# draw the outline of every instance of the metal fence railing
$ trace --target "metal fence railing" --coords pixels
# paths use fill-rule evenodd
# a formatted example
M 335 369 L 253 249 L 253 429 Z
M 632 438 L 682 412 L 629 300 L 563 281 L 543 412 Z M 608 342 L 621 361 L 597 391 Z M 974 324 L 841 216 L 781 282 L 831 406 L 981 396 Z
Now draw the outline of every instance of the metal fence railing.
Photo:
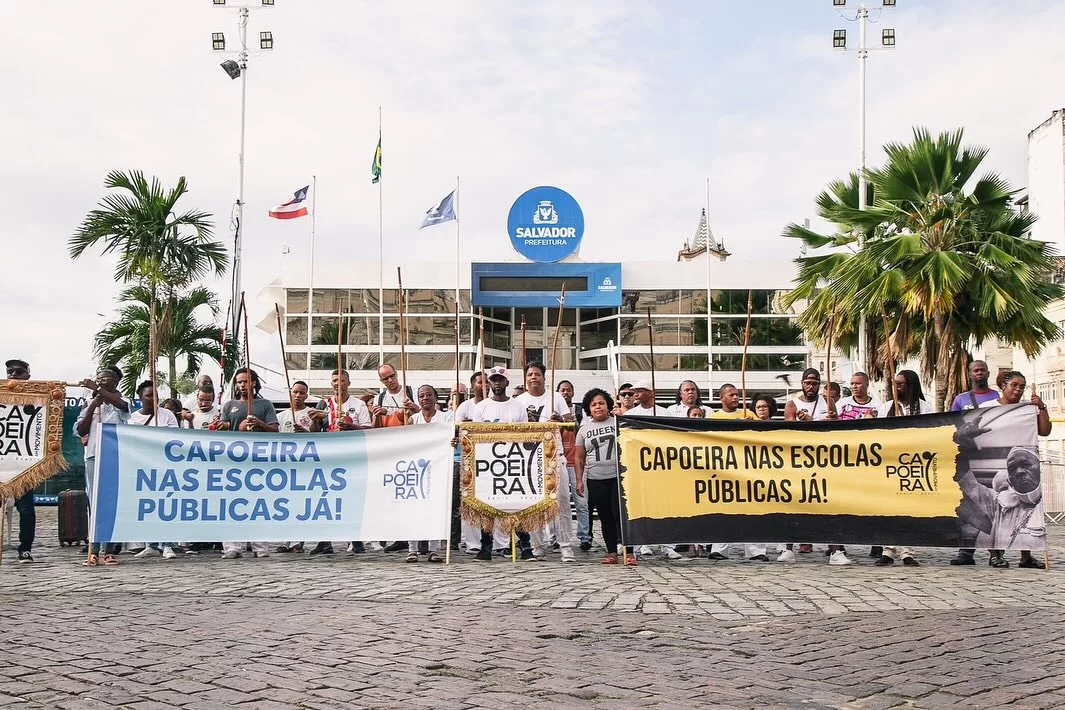
M 1065 523 L 1065 462 L 1056 460 L 1048 460 L 1044 459 L 1041 463 L 1043 503 L 1044 511 L 1047 521 L 1057 524 Z

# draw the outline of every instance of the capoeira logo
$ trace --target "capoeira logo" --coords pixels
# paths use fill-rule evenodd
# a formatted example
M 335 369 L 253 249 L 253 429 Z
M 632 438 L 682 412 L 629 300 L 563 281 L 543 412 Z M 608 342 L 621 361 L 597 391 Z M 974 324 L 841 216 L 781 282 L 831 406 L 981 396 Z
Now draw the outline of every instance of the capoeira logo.
M 886 474 L 887 478 L 898 477 L 899 493 L 925 493 L 934 492 L 938 485 L 938 476 L 937 455 L 931 451 L 905 452 L 898 457 L 898 465 L 886 465 Z

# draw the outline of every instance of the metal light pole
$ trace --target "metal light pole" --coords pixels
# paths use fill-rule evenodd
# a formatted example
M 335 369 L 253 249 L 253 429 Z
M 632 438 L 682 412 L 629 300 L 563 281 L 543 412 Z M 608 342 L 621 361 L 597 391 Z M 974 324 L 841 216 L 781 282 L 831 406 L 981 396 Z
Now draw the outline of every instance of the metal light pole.
M 875 19 L 870 20 L 870 10 L 864 2 L 858 5 L 854 19 L 840 13 L 845 19 L 858 22 L 858 33 L 859 37 L 857 51 L 859 64 L 858 79 L 858 210 L 865 210 L 868 205 L 866 170 L 866 63 L 870 49 L 867 44 L 867 25 L 870 21 L 878 22 L 882 13 L 878 11 Z M 853 364 L 853 371 L 864 370 L 863 364 L 866 352 L 867 341 L 864 317 L 859 324 L 857 355 Z M 833 31 L 833 48 L 846 50 L 846 29 L 841 29 Z M 884 28 L 882 32 L 882 48 L 893 48 L 895 44 L 895 29 Z M 883 0 L 882 8 L 896 7 L 896 0 Z M 846 0 L 833 0 L 833 6 L 840 8 L 846 6 Z M 863 243 L 863 236 L 859 233 L 859 248 Z M 826 353 L 827 358 L 831 358 L 831 353 Z
M 236 53 L 237 61 L 230 59 L 220 63 L 223 70 L 233 79 L 241 78 L 240 140 L 239 155 L 239 172 L 238 195 L 235 207 L 233 224 L 234 232 L 234 249 L 233 254 L 230 331 L 236 337 L 240 330 L 241 317 L 238 306 L 242 290 L 242 254 L 245 166 L 246 105 L 247 72 L 249 55 L 247 41 L 247 31 L 251 8 L 247 5 L 228 6 L 226 0 L 212 0 L 214 7 L 232 7 L 238 11 L 238 31 L 240 50 Z M 226 52 L 224 33 L 217 32 L 212 34 L 212 47 L 214 51 Z M 273 50 L 273 42 L 272 31 L 260 32 L 260 50 Z M 274 0 L 261 0 L 261 7 L 274 7 Z

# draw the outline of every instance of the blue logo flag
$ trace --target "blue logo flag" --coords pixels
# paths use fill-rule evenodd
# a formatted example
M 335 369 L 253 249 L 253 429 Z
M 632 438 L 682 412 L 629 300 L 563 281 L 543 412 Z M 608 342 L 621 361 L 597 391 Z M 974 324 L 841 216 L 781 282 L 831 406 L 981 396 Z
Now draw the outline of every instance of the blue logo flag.
M 445 222 L 457 219 L 454 207 L 454 201 L 455 191 L 452 191 L 437 204 L 428 210 L 420 228 L 436 225 Z

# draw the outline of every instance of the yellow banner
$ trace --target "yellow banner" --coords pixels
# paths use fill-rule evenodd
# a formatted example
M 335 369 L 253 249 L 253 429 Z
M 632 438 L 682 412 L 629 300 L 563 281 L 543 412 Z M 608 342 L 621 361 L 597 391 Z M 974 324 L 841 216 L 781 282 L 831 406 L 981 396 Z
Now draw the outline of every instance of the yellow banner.
M 924 427 L 852 429 L 832 432 L 832 437 L 796 430 L 674 431 L 644 428 L 622 428 L 619 434 L 620 460 L 629 519 L 689 518 L 711 514 L 762 515 L 779 513 L 872 516 L 902 516 L 916 518 L 954 517 L 963 494 L 954 479 L 958 446 L 952 441 L 956 428 L 950 425 Z

